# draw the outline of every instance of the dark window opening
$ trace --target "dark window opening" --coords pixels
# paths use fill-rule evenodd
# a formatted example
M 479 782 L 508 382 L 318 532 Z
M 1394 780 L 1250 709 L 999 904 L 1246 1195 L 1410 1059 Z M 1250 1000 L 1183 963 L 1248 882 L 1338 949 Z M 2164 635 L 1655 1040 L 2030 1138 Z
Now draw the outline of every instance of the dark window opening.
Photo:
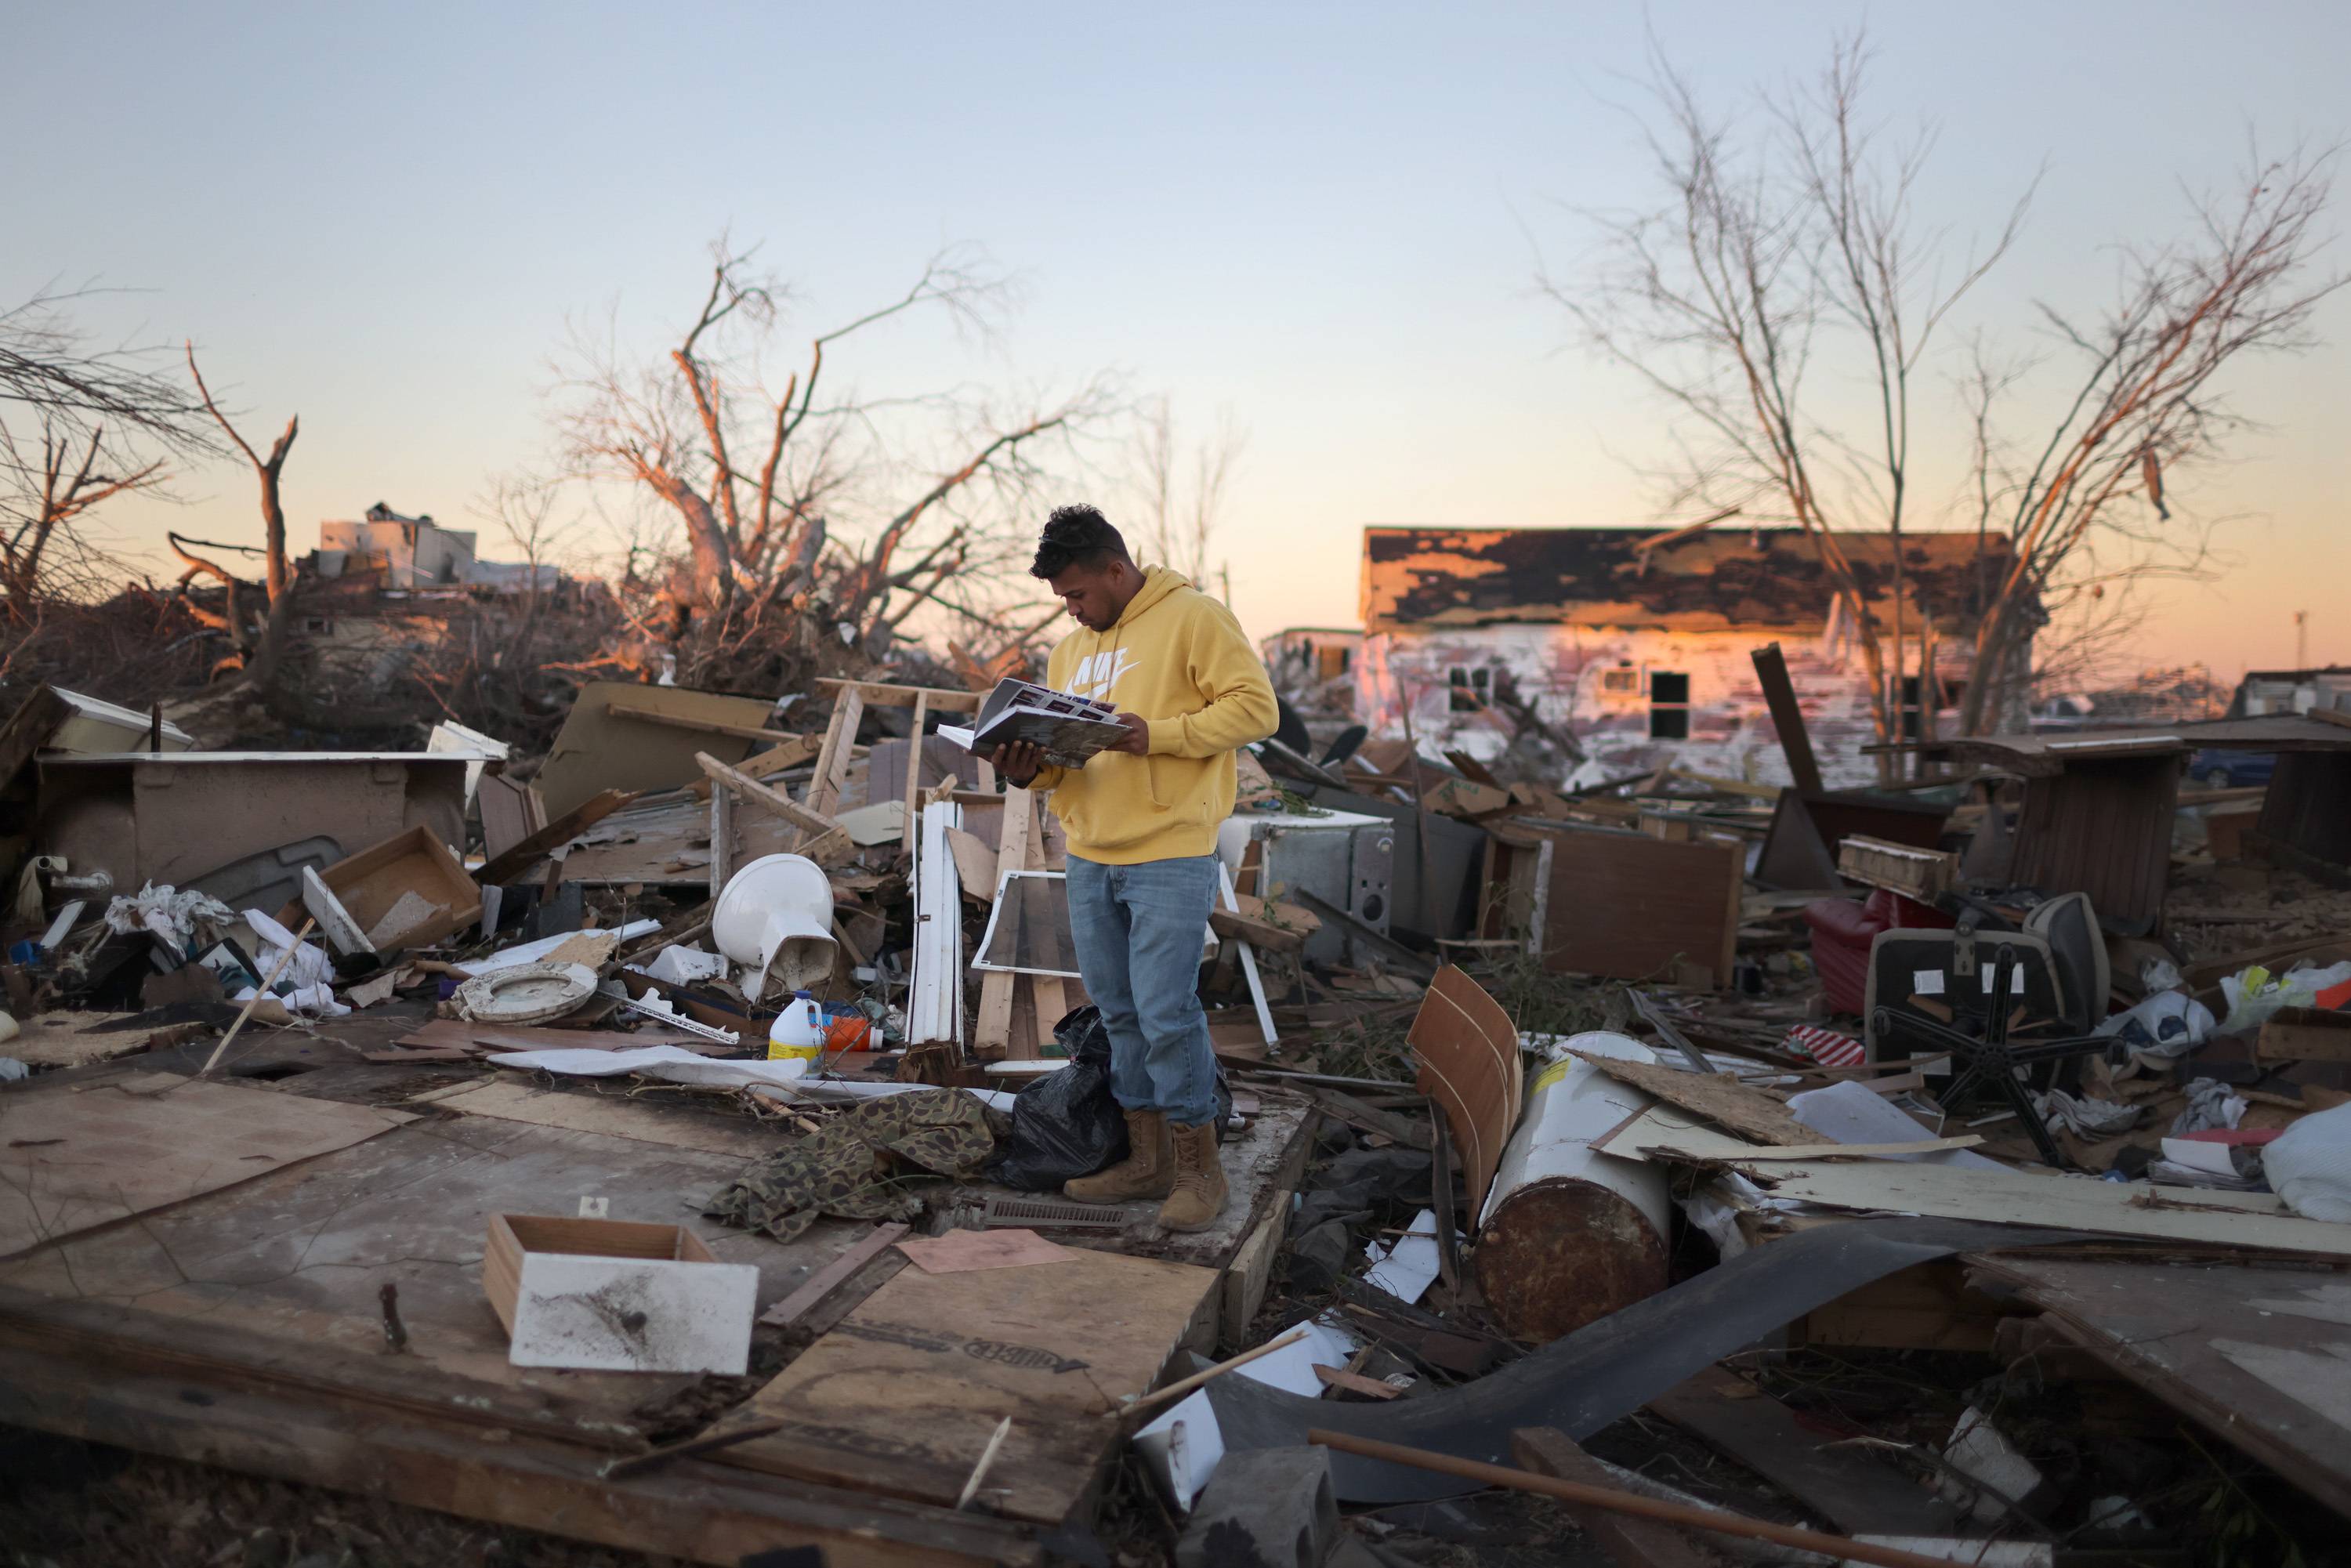
M 1332 679 L 1347 673 L 1351 665 L 1351 650 L 1343 646 L 1320 648 L 1317 652 L 1319 679 Z
M 1650 695 L 1649 734 L 1655 739 L 1687 739 L 1689 735 L 1689 676 L 1685 673 L 1651 671 L 1649 677 Z
M 1478 713 L 1489 707 L 1491 689 L 1491 669 L 1485 666 L 1475 670 L 1455 665 L 1448 673 L 1448 712 L 1457 714 Z

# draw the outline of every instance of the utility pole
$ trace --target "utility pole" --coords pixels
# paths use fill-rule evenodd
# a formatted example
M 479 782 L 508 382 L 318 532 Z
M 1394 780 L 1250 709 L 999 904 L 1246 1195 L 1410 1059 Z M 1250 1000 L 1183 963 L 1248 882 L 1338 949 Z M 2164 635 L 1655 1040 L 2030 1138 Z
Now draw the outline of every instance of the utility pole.
M 2294 668 L 2298 671 L 2307 668 L 2306 642 L 2307 611 L 2298 610 L 2294 614 L 2295 629 L 2296 649 Z

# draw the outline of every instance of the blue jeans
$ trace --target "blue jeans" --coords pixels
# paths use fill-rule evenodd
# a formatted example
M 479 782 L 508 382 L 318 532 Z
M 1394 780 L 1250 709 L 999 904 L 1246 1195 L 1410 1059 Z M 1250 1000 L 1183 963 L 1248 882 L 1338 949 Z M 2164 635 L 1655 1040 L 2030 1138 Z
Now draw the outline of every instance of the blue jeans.
M 1216 1120 L 1215 1060 L 1196 985 L 1209 915 L 1219 883 L 1215 856 L 1186 857 L 1118 866 L 1089 862 L 1072 854 L 1067 858 L 1067 893 L 1078 967 L 1112 1043 L 1113 1095 L 1124 1110 L 1160 1110 L 1177 1124 L 1198 1125 Z

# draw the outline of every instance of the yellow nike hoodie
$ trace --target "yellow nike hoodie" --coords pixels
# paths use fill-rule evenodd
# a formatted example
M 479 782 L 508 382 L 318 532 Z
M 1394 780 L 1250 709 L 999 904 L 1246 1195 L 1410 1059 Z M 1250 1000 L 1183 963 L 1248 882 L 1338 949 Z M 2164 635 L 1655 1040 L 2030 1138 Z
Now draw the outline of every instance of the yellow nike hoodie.
M 1217 828 L 1232 809 L 1236 791 L 1235 750 L 1273 734 L 1279 716 L 1266 667 L 1228 610 L 1168 569 L 1153 567 L 1113 628 L 1099 632 L 1081 627 L 1062 639 L 1050 656 L 1047 681 L 1052 687 L 1114 704 L 1149 719 L 1148 755 L 1099 753 L 1080 768 L 1046 768 L 1031 788 L 1051 793 L 1050 804 L 1066 829 L 1070 852 L 1097 862 L 1121 865 L 1214 853 Z

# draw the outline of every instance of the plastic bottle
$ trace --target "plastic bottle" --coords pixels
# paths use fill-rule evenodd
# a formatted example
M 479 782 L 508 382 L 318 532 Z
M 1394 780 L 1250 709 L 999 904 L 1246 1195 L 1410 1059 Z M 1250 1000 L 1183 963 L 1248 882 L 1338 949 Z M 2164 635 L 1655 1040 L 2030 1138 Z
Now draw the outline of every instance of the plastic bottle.
M 800 1059 L 813 1063 L 824 1050 L 826 1034 L 821 1009 L 807 990 L 796 991 L 776 1017 L 770 1028 L 768 1056 L 771 1060 Z

